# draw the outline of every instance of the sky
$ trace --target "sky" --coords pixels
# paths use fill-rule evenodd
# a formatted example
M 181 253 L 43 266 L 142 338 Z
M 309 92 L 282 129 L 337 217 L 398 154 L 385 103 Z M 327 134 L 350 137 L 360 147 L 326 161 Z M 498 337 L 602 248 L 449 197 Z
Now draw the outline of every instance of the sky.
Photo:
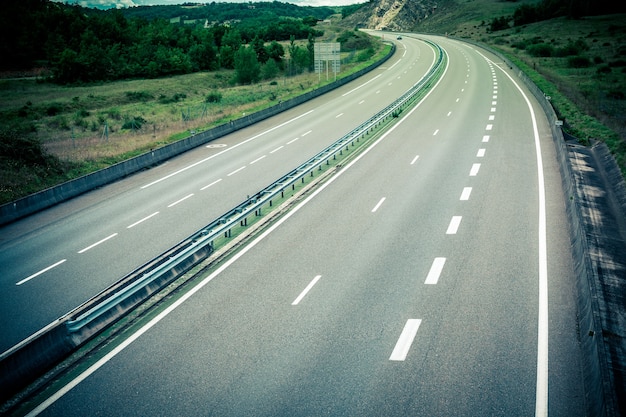
M 189 2 L 205 3 L 215 1 L 213 0 L 54 0 L 64 2 L 70 4 L 78 4 L 85 7 L 96 8 L 121 8 L 145 5 L 174 5 Z M 278 0 L 283 2 L 295 4 L 301 6 L 336 6 L 362 3 L 368 0 Z M 252 0 L 214 0 L 219 3 L 247 3 Z M 255 0 L 251 2 L 259 2 Z

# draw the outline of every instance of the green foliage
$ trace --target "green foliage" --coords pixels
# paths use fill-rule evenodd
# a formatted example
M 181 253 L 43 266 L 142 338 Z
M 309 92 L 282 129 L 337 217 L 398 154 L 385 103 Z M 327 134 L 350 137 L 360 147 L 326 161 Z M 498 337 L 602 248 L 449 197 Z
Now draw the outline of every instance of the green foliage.
M 490 22 L 489 30 L 492 32 L 509 29 L 510 28 L 509 23 L 510 19 L 509 17 L 501 16 L 503 17 L 495 18 Z
M 573 56 L 568 58 L 568 66 L 571 68 L 587 68 L 591 66 L 592 64 L 588 57 L 577 55 L 577 56 Z
M 121 128 L 123 129 L 132 130 L 139 130 L 142 128 L 143 124 L 147 123 L 147 122 L 143 117 L 139 116 L 134 116 L 126 118 Z
M 233 69 L 235 54 L 243 44 L 254 42 L 258 60 L 264 64 L 271 56 L 278 64 L 284 55 L 274 46 L 273 52 L 265 47 L 265 42 L 289 40 L 292 35 L 297 39 L 319 36 L 324 33 L 314 28 L 317 21 L 333 13 L 333 8 L 301 7 L 285 3 L 229 4 L 211 4 L 190 8 L 175 6 L 136 7 L 123 10 L 98 11 L 44 0 L 9 1 L 0 16 L 0 51 L 4 59 L 0 63 L 0 69 L 32 68 L 38 61 L 49 64 L 53 78 L 57 83 L 68 84 L 136 78 L 153 78 L 196 71 L 216 70 L 220 68 Z M 198 19 L 197 24 L 182 25 L 169 22 L 171 12 L 185 15 L 185 20 Z M 212 21 L 212 26 L 205 28 L 204 21 Z
M 206 96 L 205 101 L 205 102 L 210 103 L 217 103 L 221 102 L 222 98 L 222 94 L 218 91 L 213 91 Z
M 359 50 L 366 49 L 372 47 L 372 40 L 365 34 L 359 31 L 353 30 L 355 31 L 345 31 L 339 36 L 338 36 L 337 40 L 341 45 L 342 50 Z
M 260 78 L 260 65 L 256 53 L 252 47 L 241 46 L 234 57 L 235 75 L 236 81 L 241 84 L 249 84 L 258 82 Z
M 534 44 L 527 47 L 527 50 L 530 55 L 536 57 L 549 57 L 553 56 L 554 52 L 554 47 L 548 44 L 544 43 L 537 43 L 539 44 Z

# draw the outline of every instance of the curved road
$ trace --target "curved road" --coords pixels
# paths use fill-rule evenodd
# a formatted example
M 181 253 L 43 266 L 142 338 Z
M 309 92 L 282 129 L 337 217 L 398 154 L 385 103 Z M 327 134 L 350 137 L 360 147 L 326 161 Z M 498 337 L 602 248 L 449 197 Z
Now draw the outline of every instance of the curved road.
M 434 54 L 433 49 L 422 42 L 413 41 L 410 49 L 399 43 L 397 53 L 382 66 L 356 81 L 303 105 L 174 159 L 160 166 L 141 173 L 0 229 L 0 298 L 0 352 L 7 349 L 85 301 L 140 265 L 150 260 L 190 235 L 311 157 L 388 105 L 421 78 L 433 64 Z
M 561 183 L 548 123 L 529 94 L 493 56 L 461 43 L 443 38 L 432 38 L 447 50 L 450 61 L 445 75 L 431 94 L 357 159 L 347 165 L 278 222 L 161 313 L 145 322 L 126 340 L 84 372 L 63 382 L 68 384 L 35 412 L 46 416 L 113 415 L 319 416 L 370 416 L 585 415 L 585 406 L 576 328 L 575 289 Z M 424 44 L 405 37 L 408 50 Z

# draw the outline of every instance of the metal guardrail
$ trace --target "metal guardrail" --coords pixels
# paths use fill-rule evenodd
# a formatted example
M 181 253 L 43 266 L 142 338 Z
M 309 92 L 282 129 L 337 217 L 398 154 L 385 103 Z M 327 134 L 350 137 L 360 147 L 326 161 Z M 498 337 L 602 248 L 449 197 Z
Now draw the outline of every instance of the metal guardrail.
M 105 290 L 9 350 L 0 355 L 0 387 L 9 387 L 17 381 L 23 385 L 25 380 L 34 380 L 33 375 L 61 360 L 69 353 L 89 340 L 96 334 L 122 317 L 203 260 L 214 252 L 213 241 L 222 236 L 229 237 L 231 229 L 239 223 L 245 223 L 250 213 L 261 213 L 261 209 L 282 194 L 287 187 L 294 186 L 308 174 L 342 153 L 344 148 L 368 134 L 390 117 L 395 117 L 433 83 L 443 71 L 443 65 L 447 58 L 442 48 L 432 42 L 424 40 L 436 50 L 437 58 L 428 73 L 399 98 L 334 143 L 279 179 L 213 221 L 164 253 L 133 271 Z M 23 365 L 23 359 L 31 362 Z
M 440 71 L 445 56 L 442 49 L 438 45 L 428 42 L 438 51 L 438 58 L 429 71 L 421 80 L 399 98 L 357 127 L 298 167 L 260 191 L 253 197 L 249 198 L 195 233 L 188 240 L 188 245 L 171 258 L 139 276 L 129 285 L 122 290 L 113 294 L 101 303 L 67 322 L 68 330 L 76 331 L 128 297 L 132 296 L 138 289 L 150 284 L 152 280 L 158 278 L 165 272 L 176 266 L 199 250 L 207 247 L 213 248 L 213 241 L 222 235 L 228 235 L 231 228 L 235 225 L 245 220 L 252 212 L 256 212 L 283 192 L 286 187 L 290 187 L 304 176 L 317 169 L 328 160 L 334 157 L 343 150 L 344 146 L 365 135 L 405 106 L 426 86 L 431 82 Z

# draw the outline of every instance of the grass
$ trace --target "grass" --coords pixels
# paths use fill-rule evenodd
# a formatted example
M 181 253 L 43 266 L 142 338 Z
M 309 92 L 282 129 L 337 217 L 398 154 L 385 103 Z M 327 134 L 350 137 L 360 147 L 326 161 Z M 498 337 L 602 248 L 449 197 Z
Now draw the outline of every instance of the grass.
M 283 77 L 250 85 L 232 85 L 234 71 L 217 71 L 191 74 L 153 80 L 135 80 L 67 87 L 39 81 L 35 79 L 0 80 L 0 121 L 6 126 L 12 126 L 22 132 L 28 131 L 58 163 L 27 165 L 4 163 L 0 164 L 0 205 L 40 190 L 94 171 L 189 136 L 193 132 L 202 131 L 305 93 L 333 81 L 308 72 L 292 77 Z M 339 78 L 357 71 L 384 56 L 390 47 L 380 44 L 375 55 L 365 62 L 343 63 Z M 342 58 L 349 58 L 349 54 L 343 54 Z
M 476 40 L 488 45 L 508 56 L 513 61 L 548 95 L 552 97 L 552 103 L 559 117 L 565 121 L 564 130 L 579 139 L 580 143 L 588 145 L 597 140 L 605 142 L 614 156 L 624 176 L 626 177 L 626 83 L 626 20 L 623 15 L 593 16 L 575 20 L 560 18 L 490 33 L 487 20 L 475 20 L 458 24 L 450 35 Z M 571 49 L 572 44 L 577 46 L 572 55 L 542 57 L 534 56 L 532 45 L 549 46 L 553 51 Z M 507 15 L 503 10 L 491 16 L 495 17 Z M 589 65 L 581 67 L 574 64 L 582 61 Z

